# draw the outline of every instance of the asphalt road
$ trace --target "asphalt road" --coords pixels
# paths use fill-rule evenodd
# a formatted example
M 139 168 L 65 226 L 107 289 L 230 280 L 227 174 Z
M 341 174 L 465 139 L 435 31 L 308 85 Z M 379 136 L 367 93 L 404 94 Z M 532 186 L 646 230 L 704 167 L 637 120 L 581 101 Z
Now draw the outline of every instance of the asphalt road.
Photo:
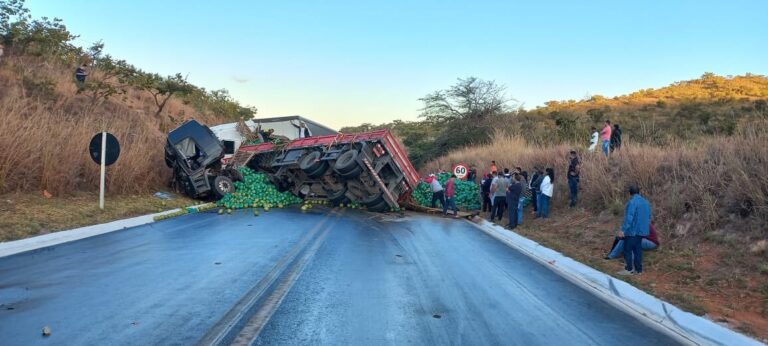
M 211 213 L 195 214 L 0 259 L 0 345 L 121 345 L 186 345 L 199 343 L 272 344 L 383 344 L 664 345 L 674 341 L 575 286 L 544 267 L 462 221 L 415 215 L 400 218 L 350 211 L 344 213 L 316 211 L 301 215 L 297 210 L 275 210 L 256 218 L 248 211 L 222 216 Z M 52 336 L 42 337 L 42 326 L 51 326 Z

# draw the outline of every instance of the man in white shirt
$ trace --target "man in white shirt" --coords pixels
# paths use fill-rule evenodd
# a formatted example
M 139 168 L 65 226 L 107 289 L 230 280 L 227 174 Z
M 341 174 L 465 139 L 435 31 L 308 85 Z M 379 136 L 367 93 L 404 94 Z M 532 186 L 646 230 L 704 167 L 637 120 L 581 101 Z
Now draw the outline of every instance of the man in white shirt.
M 442 186 L 439 182 L 436 176 L 433 174 L 428 178 L 432 180 L 429 183 L 433 194 L 431 202 L 431 207 L 434 208 L 436 207 L 436 202 L 438 199 L 441 203 L 441 207 L 445 207 L 446 203 L 444 192 L 444 190 Z
M 594 152 L 598 143 L 599 139 L 599 134 L 596 128 L 592 126 L 592 133 L 590 141 L 589 152 Z

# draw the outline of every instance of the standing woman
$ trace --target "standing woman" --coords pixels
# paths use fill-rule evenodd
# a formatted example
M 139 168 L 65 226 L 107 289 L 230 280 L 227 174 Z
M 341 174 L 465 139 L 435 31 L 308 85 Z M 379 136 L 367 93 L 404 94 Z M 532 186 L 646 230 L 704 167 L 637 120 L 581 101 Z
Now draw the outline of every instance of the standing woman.
M 492 183 L 492 179 L 491 174 L 486 174 L 481 184 L 482 212 L 490 212 L 492 207 L 490 192 L 491 187 Z
M 554 172 L 553 168 L 546 168 L 546 173 L 542 181 L 541 186 L 541 190 L 540 213 L 542 218 L 548 218 L 549 214 L 550 206 L 551 199 L 553 195 L 554 183 Z
M 521 178 L 520 182 L 522 185 L 522 189 L 518 205 L 518 216 L 517 220 L 519 225 L 521 225 L 523 221 L 523 211 L 525 204 L 526 200 L 531 198 L 531 192 L 529 186 L 528 174 L 525 170 L 520 174 Z
M 621 146 L 622 142 L 621 136 L 622 134 L 621 128 L 620 128 L 619 124 L 614 124 L 612 132 L 611 131 L 610 147 L 611 153 L 615 150 L 619 150 Z

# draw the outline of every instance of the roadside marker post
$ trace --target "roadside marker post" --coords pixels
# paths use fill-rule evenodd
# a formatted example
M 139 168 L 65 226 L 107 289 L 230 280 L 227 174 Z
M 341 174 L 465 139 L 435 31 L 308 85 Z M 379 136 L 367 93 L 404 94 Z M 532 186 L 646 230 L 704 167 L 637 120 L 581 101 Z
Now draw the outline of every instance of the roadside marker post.
M 100 180 L 99 185 L 100 189 L 99 194 L 99 209 L 104 210 L 105 199 L 106 167 L 111 165 L 118 159 L 120 152 L 120 147 L 117 138 L 113 135 L 105 131 L 96 134 L 92 139 L 89 145 L 89 153 L 93 161 L 100 165 Z
M 100 186 L 99 203 L 99 207 L 102 211 L 104 209 L 105 185 L 105 175 L 106 167 L 105 163 L 106 159 L 106 147 L 107 143 L 106 136 L 107 132 L 102 132 L 101 141 L 100 169 Z

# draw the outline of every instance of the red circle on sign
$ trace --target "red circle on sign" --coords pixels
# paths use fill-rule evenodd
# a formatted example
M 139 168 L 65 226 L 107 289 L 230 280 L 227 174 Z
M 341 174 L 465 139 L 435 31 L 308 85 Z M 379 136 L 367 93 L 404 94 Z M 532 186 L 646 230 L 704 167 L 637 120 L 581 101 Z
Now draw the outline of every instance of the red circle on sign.
M 453 167 L 452 172 L 457 178 L 462 180 L 466 179 L 467 175 L 468 175 L 469 169 L 465 164 L 458 164 Z

